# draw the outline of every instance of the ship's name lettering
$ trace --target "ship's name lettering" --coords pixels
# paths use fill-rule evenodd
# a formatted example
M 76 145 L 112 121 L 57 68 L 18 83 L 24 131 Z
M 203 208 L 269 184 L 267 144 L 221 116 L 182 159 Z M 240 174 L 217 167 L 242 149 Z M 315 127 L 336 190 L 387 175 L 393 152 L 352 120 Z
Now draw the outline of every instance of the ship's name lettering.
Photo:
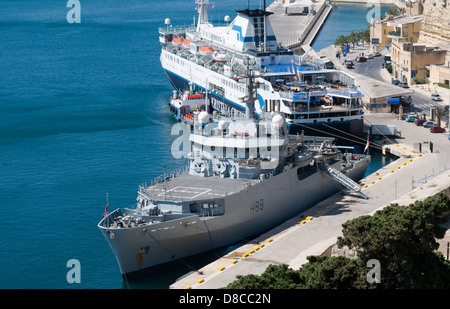
M 254 214 L 258 213 L 258 212 L 263 210 L 264 206 L 264 200 L 262 199 L 258 200 L 260 201 L 256 201 L 250 205 L 250 214 Z

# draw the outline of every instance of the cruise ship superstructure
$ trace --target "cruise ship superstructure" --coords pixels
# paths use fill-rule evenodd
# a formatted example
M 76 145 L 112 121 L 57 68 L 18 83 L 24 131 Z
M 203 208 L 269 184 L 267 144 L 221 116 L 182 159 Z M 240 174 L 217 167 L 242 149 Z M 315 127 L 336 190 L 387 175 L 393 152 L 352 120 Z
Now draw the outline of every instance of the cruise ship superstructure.
M 185 92 L 190 91 L 209 98 L 201 105 L 185 100 L 186 105 L 171 105 L 171 110 L 179 120 L 188 120 L 193 113 L 204 110 L 210 113 L 216 111 L 221 115 L 234 117 L 245 114 L 246 106 L 242 99 L 247 95 L 246 79 L 242 77 L 247 57 L 253 59 L 253 69 L 258 77 L 257 100 L 255 111 L 258 116 L 263 112 L 280 112 L 285 114 L 290 133 L 297 133 L 303 130 L 309 135 L 321 135 L 325 132 L 341 135 L 349 134 L 359 137 L 363 137 L 363 114 L 362 95 L 353 77 L 342 71 L 324 68 L 315 58 L 302 55 L 298 55 L 278 44 L 268 17 L 271 13 L 265 10 L 249 9 L 237 11 L 237 17 L 226 26 L 213 26 L 208 20 L 208 0 L 197 0 L 199 16 L 197 24 L 191 27 L 180 28 L 170 25 L 170 20 L 166 18 L 166 26 L 159 29 L 162 48 L 160 58 L 162 66 L 175 90 L 174 98 L 181 98 Z

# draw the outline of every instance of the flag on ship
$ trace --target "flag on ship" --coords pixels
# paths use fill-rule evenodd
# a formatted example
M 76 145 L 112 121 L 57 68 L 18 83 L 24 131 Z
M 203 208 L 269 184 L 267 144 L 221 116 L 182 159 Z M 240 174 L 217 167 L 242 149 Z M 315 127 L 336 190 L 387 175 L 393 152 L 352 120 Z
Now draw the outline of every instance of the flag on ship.
M 105 218 L 108 213 L 108 192 L 107 194 L 107 200 L 104 212 L 104 216 Z
M 369 143 L 369 134 L 367 137 L 367 141 L 366 145 L 364 149 L 364 153 L 366 153 L 367 149 L 368 151 Z

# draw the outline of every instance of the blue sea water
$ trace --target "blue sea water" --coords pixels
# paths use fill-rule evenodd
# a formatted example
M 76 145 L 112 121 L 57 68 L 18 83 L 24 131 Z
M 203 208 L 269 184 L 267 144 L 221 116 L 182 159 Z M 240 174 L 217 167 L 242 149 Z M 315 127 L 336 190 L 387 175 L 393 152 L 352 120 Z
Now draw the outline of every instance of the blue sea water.
M 102 218 L 108 192 L 110 210 L 135 203 L 137 185 L 163 173 L 164 164 L 172 171 L 186 164 L 171 155 L 170 148 L 175 137 L 169 134 L 175 121 L 168 112 L 167 104 L 173 89 L 160 66 L 159 57 L 158 27 L 164 27 L 164 19 L 169 17 L 174 25 L 191 24 L 196 13 L 194 0 L 184 0 L 164 2 L 153 0 L 88 0 L 81 0 L 81 24 L 69 24 L 66 19 L 68 9 L 65 1 L 0 0 L 0 203 L 2 214 L 0 229 L 0 288 L 57 289 L 86 288 L 167 288 L 173 281 L 196 265 L 196 260 L 172 268 L 149 278 L 131 282 L 123 281 L 113 254 L 97 227 L 97 223 Z M 234 10 L 246 6 L 248 2 L 230 0 L 215 2 L 208 15 L 213 22 L 222 21 L 225 15 L 235 16 Z M 81 283 L 68 283 L 66 275 L 71 268 L 66 265 L 72 258 L 80 261 Z M 324 27 L 317 42 L 328 42 L 323 37 Z M 250 1 L 252 7 L 259 7 L 259 1 Z
M 368 3 L 356 3 L 332 2 L 333 6 L 332 11 L 313 42 L 312 46 L 314 50 L 318 51 L 331 45 L 335 42 L 336 37 L 340 35 L 347 35 L 353 32 L 359 32 L 367 29 L 372 19 L 377 20 L 386 13 L 388 9 L 396 8 L 396 5 L 386 4 L 380 4 L 373 1 L 368 1 Z

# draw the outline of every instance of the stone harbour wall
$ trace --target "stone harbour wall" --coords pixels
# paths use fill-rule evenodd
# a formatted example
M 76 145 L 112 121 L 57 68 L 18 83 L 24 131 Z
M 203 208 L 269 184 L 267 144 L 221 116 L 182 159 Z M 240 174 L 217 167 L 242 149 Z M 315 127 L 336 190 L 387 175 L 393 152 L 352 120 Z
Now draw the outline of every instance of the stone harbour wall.
M 422 26 L 420 34 L 420 41 L 432 45 L 434 45 L 445 42 L 450 42 L 450 0 L 423 0 L 423 17 Z

